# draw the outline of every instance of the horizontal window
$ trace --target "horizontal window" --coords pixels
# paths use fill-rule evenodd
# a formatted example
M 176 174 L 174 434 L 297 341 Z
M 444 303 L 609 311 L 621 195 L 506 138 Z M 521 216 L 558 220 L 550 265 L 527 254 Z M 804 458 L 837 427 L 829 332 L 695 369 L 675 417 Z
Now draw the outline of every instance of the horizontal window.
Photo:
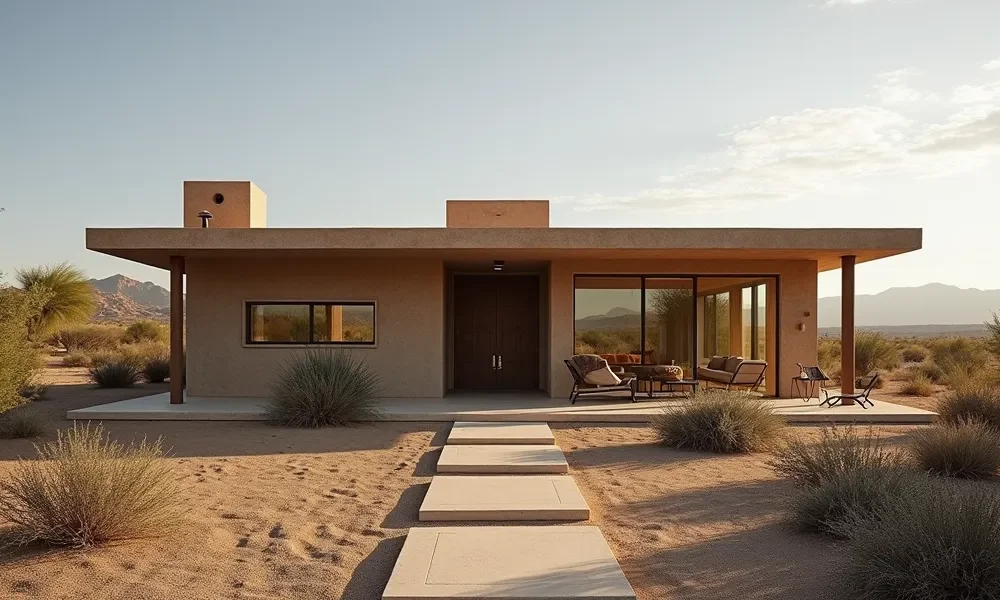
M 324 344 L 375 345 L 375 304 L 371 302 L 344 302 L 328 303 L 324 302 L 278 303 L 261 302 L 257 303 L 247 303 L 247 344 Z

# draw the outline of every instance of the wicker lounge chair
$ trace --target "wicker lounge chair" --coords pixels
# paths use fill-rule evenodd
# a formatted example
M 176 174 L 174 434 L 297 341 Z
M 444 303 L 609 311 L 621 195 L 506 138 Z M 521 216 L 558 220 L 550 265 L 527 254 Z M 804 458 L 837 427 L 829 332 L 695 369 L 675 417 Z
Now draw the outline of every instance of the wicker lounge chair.
M 634 378 L 622 379 L 621 383 L 617 385 L 597 385 L 587 383 L 583 375 L 572 360 L 564 360 L 574 380 L 574 384 L 573 389 L 569 397 L 571 404 L 575 404 L 576 400 L 581 396 L 585 395 L 590 396 L 609 395 L 615 392 L 621 392 L 625 391 L 629 392 L 631 401 L 636 403 L 636 386 Z
M 842 394 L 831 396 L 826 388 L 822 389 L 825 398 L 819 405 L 827 405 L 831 407 L 842 401 L 844 398 L 854 400 L 864 408 L 866 408 L 865 403 L 873 407 L 873 403 L 868 396 L 875 387 L 879 377 L 879 373 L 875 372 L 862 378 L 859 383 L 864 388 L 860 393 Z

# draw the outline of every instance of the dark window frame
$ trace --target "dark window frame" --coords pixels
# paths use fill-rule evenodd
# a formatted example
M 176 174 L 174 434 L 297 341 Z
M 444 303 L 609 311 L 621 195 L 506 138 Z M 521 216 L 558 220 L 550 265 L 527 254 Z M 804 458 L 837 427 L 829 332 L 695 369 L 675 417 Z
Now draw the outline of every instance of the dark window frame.
M 244 344 L 250 346 L 341 346 L 364 347 L 376 347 L 378 338 L 377 313 L 377 303 L 373 301 L 244 301 L 244 318 Z M 318 341 L 313 339 L 315 322 L 315 308 L 325 306 L 359 306 L 372 307 L 372 341 Z M 254 306 L 307 306 L 309 321 L 309 341 L 262 341 L 253 339 L 253 310 Z

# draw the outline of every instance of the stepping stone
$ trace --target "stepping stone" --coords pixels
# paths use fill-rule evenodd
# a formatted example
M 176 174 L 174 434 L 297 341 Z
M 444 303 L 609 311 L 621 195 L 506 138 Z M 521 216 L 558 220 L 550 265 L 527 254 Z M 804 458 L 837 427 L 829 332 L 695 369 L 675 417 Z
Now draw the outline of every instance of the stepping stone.
M 534 423 L 522 422 L 455 422 L 447 439 L 447 444 L 541 444 L 548 445 L 555 443 L 554 437 L 548 425 L 543 422 Z
M 568 465 L 562 452 L 556 445 L 446 445 L 442 449 L 437 465 L 437 473 L 497 474 L 568 473 Z
M 490 526 L 476 527 L 411 528 L 382 596 L 382 600 L 436 600 L 481 598 L 524 599 L 570 599 L 635 600 L 636 596 L 598 528 L 593 526 Z
M 419 520 L 424 521 L 461 521 L 466 520 L 489 521 L 567 520 L 585 520 L 589 518 L 589 507 L 571 476 L 565 475 L 495 476 L 434 476 L 419 511 Z

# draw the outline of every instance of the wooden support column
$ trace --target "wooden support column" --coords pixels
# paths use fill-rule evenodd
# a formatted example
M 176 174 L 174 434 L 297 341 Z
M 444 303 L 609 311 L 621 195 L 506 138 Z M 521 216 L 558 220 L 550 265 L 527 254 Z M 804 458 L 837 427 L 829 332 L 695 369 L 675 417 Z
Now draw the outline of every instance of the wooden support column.
M 842 291 L 841 343 L 842 341 L 841 389 L 843 394 L 853 394 L 856 376 L 855 371 L 855 271 L 856 257 L 851 255 L 842 256 Z M 848 398 L 844 398 L 841 404 L 848 405 L 854 404 L 854 401 Z
M 185 268 L 184 257 L 180 256 L 170 256 L 170 404 L 183 404 L 184 376 L 184 300 L 183 285 Z

